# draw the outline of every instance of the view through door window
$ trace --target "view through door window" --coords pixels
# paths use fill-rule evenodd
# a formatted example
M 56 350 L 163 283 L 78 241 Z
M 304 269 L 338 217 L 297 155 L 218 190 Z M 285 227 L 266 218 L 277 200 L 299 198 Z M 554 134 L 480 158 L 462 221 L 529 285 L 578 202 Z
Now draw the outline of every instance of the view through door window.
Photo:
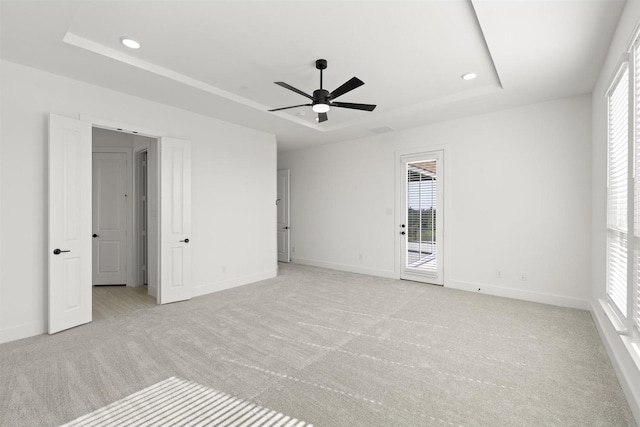
M 436 160 L 424 161 L 407 163 L 407 246 L 406 267 L 420 271 L 428 272 L 437 271 L 436 248 L 436 211 L 437 191 Z

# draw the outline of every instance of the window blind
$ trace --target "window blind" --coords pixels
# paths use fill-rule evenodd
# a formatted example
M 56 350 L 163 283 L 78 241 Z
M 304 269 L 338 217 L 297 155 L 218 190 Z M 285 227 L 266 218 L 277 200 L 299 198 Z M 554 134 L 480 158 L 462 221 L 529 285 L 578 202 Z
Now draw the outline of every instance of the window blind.
M 634 134 L 634 156 L 633 160 L 634 168 L 634 230 L 633 246 L 634 248 L 633 257 L 634 265 L 632 282 L 630 280 L 627 290 L 631 291 L 632 307 L 632 314 L 633 322 L 637 330 L 640 331 L 640 41 L 636 40 L 633 50 L 634 80 L 634 97 L 635 111 Z
M 628 211 L 627 207 L 628 193 L 628 163 L 629 141 L 628 135 L 629 113 L 629 75 L 628 68 L 624 67 L 620 72 L 617 80 L 611 89 L 608 96 L 608 161 L 607 214 L 608 234 L 607 241 L 608 273 L 607 294 L 625 318 L 627 311 L 627 257 Z
M 438 262 L 436 251 L 437 183 L 437 166 L 436 161 L 421 161 L 407 164 L 407 246 L 407 267 L 423 271 L 436 271 Z

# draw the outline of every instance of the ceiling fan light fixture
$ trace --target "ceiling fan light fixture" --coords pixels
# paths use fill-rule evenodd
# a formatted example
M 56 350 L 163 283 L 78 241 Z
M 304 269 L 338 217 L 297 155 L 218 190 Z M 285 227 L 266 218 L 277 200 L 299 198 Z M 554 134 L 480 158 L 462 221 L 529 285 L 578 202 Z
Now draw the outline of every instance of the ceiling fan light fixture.
M 312 106 L 312 110 L 317 113 L 325 113 L 329 111 L 330 110 L 330 106 L 327 104 L 322 103 L 318 103 Z
M 139 49 L 141 46 L 141 44 L 135 40 L 125 37 L 121 37 L 120 40 L 123 45 L 131 49 Z
M 292 91 L 309 99 L 311 103 L 302 104 L 272 109 L 267 110 L 273 112 L 295 108 L 312 106 L 312 112 L 318 113 L 317 121 L 321 123 L 328 120 L 327 112 L 333 107 L 359 110 L 366 111 L 373 111 L 377 105 L 345 102 L 334 102 L 335 99 L 363 85 L 365 83 L 356 77 L 352 78 L 331 92 L 323 88 L 323 70 L 327 68 L 327 61 L 319 58 L 316 62 L 316 67 L 320 72 L 320 88 L 313 91 L 313 95 L 308 94 L 284 82 L 273 82 L 277 85 Z

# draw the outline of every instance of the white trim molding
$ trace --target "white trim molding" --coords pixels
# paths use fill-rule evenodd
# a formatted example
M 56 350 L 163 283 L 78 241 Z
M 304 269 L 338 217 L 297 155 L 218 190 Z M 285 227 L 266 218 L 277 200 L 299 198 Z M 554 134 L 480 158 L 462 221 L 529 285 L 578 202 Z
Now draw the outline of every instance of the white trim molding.
M 597 300 L 591 302 L 591 313 L 595 324 L 621 386 L 637 424 L 640 425 L 640 354 L 636 353 L 640 350 L 630 339 L 630 337 L 619 334 L 612 323 L 609 319 L 601 303 Z
M 193 284 L 192 291 L 192 298 L 224 290 L 273 278 L 277 276 L 277 266 L 276 268 L 262 272 L 243 276 L 227 280 L 216 282 L 212 284 L 199 286 Z
M 353 273 L 393 279 L 399 279 L 399 277 L 395 271 L 373 269 L 352 265 L 342 264 L 326 261 L 322 261 L 300 258 L 292 258 L 290 263 L 329 269 Z
M 564 307 L 588 310 L 590 309 L 590 304 L 588 300 L 567 296 L 517 289 L 496 286 L 483 283 L 464 281 L 452 279 L 445 283 L 445 288 L 455 289 L 487 294 L 495 296 L 521 300 Z

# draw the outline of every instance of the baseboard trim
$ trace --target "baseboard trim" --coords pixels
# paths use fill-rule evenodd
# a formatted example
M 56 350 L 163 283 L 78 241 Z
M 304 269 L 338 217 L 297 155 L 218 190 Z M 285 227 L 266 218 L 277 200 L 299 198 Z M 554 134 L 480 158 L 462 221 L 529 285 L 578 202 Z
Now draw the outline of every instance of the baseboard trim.
M 150 295 L 155 298 L 157 298 L 157 287 L 155 286 L 148 286 L 148 288 L 147 290 L 149 295 Z
M 445 280 L 445 287 L 449 288 L 482 293 L 497 296 L 527 301 L 578 309 L 590 310 L 591 306 L 589 301 L 577 298 L 545 293 L 535 292 L 525 290 L 506 288 L 480 283 L 455 280 Z
M 499 287 L 482 283 L 471 282 L 449 279 L 445 279 L 445 287 L 473 292 L 478 292 L 478 288 L 482 288 L 482 292 L 490 295 L 559 306 L 586 310 L 590 310 L 590 301 L 577 298 L 558 295 Z M 354 273 L 394 279 L 399 279 L 398 274 L 394 271 L 382 270 L 374 269 L 351 265 L 300 258 L 292 258 L 291 263 Z
M 620 384 L 636 421 L 636 424 L 640 426 L 640 371 L 632 357 L 629 353 L 620 335 L 616 332 L 614 327 L 608 319 L 607 315 L 601 305 L 598 301 L 591 301 L 591 314 L 597 329 L 608 355 Z
M 268 279 L 273 278 L 277 276 L 277 267 L 274 267 L 274 269 L 249 275 L 242 276 L 226 280 L 213 283 L 209 285 L 193 287 L 192 291 L 192 297 L 196 297 L 232 288 Z
M 4 343 L 39 335 L 46 333 L 46 327 L 44 323 L 39 323 L 33 322 L 1 330 L 0 331 L 0 343 Z
M 399 279 L 398 275 L 393 271 L 373 269 L 350 265 L 334 263 L 330 262 L 313 260 L 301 258 L 293 258 L 291 261 L 292 263 L 335 270 L 380 277 L 395 279 Z
M 192 296 L 195 297 L 227 289 L 271 278 L 276 277 L 277 273 L 277 268 L 274 269 L 250 275 L 243 276 L 205 286 L 194 287 L 192 291 Z M 34 336 L 41 335 L 46 333 L 46 325 L 34 322 L 0 330 L 0 344 Z M 157 288 L 150 287 L 148 291 L 153 297 Z

